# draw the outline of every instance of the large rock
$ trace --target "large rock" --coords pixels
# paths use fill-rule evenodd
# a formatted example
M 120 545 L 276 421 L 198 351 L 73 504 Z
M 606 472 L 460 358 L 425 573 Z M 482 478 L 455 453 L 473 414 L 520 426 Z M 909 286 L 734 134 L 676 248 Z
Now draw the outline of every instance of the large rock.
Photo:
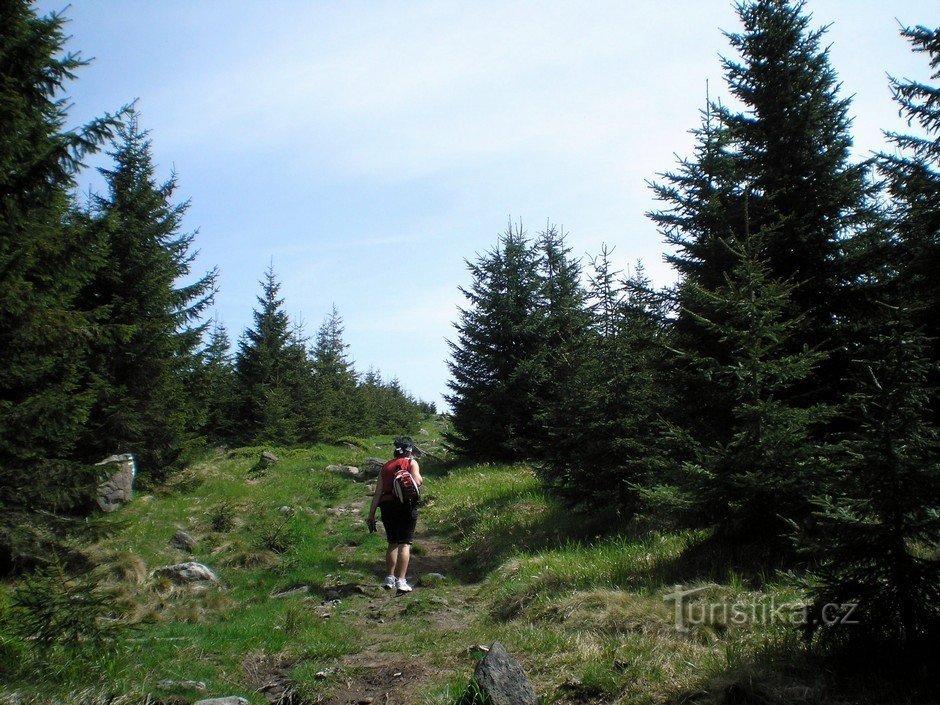
M 265 469 L 278 462 L 279 460 L 278 456 L 272 452 L 268 451 L 262 451 L 259 457 L 258 466 L 263 469 Z
M 133 485 L 136 474 L 136 468 L 133 456 L 129 454 L 122 454 L 108 457 L 96 465 L 103 468 L 105 477 L 99 484 L 97 490 L 97 505 L 103 512 L 111 512 L 116 510 L 132 499 L 133 495 Z
M 367 477 L 374 478 L 379 476 L 381 470 L 385 463 L 385 461 L 375 457 L 371 458 L 367 458 L 359 469 L 362 474 Z
M 228 696 L 228 697 L 201 699 L 192 704 L 194 705 L 250 705 L 250 702 L 246 699 L 239 696 Z
M 153 571 L 153 577 L 167 577 L 179 584 L 183 584 L 203 581 L 218 582 L 216 575 L 209 568 L 202 564 L 194 562 L 186 562 L 159 568 Z
M 357 480 L 362 479 L 362 476 L 358 467 L 352 466 L 331 465 L 327 466 L 326 471 L 335 474 Z
M 538 705 L 539 700 L 526 675 L 519 664 L 511 658 L 499 642 L 494 642 L 486 656 L 479 662 L 475 670 L 474 679 L 488 699 L 491 705 Z

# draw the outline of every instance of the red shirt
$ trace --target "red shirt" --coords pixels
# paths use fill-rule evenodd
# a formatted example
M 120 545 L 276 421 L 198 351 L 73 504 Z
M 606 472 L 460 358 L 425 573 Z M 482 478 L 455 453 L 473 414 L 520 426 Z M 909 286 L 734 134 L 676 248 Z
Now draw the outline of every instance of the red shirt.
M 391 460 L 385 463 L 380 472 L 380 480 L 382 483 L 382 494 L 380 498 L 380 503 L 393 498 L 393 494 L 392 487 L 395 476 L 402 469 L 411 470 L 411 465 L 412 459 L 407 457 L 402 457 Z

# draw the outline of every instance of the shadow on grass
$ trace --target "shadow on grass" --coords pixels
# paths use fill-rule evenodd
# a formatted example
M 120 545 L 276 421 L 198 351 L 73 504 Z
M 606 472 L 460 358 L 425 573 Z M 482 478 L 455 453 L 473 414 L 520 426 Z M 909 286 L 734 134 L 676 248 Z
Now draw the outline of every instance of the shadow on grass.
M 896 705 L 903 703 L 922 705 L 940 702 L 940 695 L 937 690 L 933 655 L 923 648 L 917 651 L 856 649 L 835 654 L 821 653 L 794 639 L 787 643 L 764 648 L 750 657 L 731 657 L 722 668 L 716 668 L 701 678 L 692 688 L 674 694 L 667 702 L 671 705 L 781 705 L 793 703 L 829 703 L 877 705 Z

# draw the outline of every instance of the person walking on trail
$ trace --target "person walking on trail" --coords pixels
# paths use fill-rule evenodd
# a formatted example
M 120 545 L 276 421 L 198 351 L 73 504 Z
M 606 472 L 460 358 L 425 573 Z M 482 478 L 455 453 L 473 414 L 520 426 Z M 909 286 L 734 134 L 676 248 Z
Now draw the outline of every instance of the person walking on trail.
M 419 488 L 424 484 L 416 458 L 421 452 L 410 438 L 404 437 L 394 440 L 394 458 L 383 466 L 377 481 L 367 521 L 371 533 L 376 530 L 375 512 L 381 508 L 381 520 L 385 529 L 388 545 L 386 553 L 386 576 L 383 587 L 409 593 L 412 589 L 406 578 L 418 513 Z

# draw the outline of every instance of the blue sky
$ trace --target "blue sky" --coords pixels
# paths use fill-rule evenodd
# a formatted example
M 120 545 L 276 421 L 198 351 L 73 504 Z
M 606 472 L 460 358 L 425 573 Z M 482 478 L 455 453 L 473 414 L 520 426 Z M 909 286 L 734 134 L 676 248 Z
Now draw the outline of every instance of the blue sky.
M 70 49 L 94 60 L 69 87 L 71 122 L 78 123 L 137 99 L 143 127 L 150 130 L 161 176 L 177 171 L 179 198 L 192 200 L 185 227 L 199 231 L 197 272 L 218 266 L 222 275 L 215 313 L 235 340 L 250 323 L 262 273 L 272 261 L 290 314 L 312 336 L 334 303 L 344 319 L 351 354 L 360 372 L 373 365 L 421 398 L 440 403 L 447 379 L 447 343 L 467 276 L 465 261 L 490 248 L 512 218 L 534 234 L 549 220 L 567 230 L 575 255 L 594 255 L 605 241 L 623 266 L 641 258 L 656 283 L 670 282 L 660 237 L 643 213 L 656 207 L 646 182 L 687 154 L 709 82 L 712 98 L 724 97 L 718 55 L 731 52 L 721 31 L 739 28 L 730 2 L 723 0 L 532 2 L 476 0 L 469 2 L 170 0 L 73 0 L 66 11 Z M 808 0 L 815 26 L 830 24 L 831 60 L 843 83 L 843 95 L 853 95 L 854 136 L 859 157 L 884 147 L 881 130 L 902 127 L 888 91 L 886 73 L 926 80 L 927 66 L 898 35 L 898 23 L 936 25 L 940 3 L 934 0 Z M 41 0 L 38 11 L 62 10 L 67 3 Z M 89 174 L 82 188 L 98 183 Z

